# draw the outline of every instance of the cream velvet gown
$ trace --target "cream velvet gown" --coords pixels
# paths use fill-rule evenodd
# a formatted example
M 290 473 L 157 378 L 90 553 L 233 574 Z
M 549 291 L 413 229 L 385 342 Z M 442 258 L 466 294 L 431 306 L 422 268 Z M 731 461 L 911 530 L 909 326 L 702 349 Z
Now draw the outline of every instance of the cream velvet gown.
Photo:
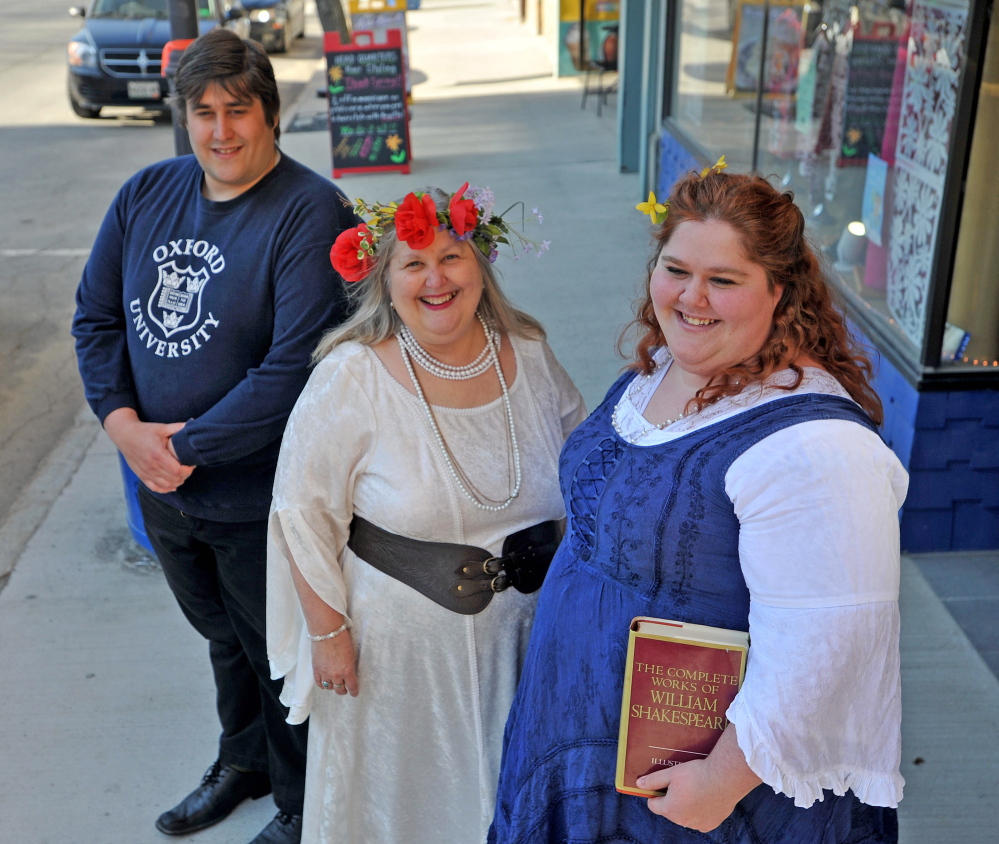
M 285 678 L 283 699 L 291 709 L 289 721 L 296 724 L 311 714 L 303 844 L 482 844 L 492 817 L 504 725 L 516 686 L 537 600 L 511 589 L 497 595 L 483 612 L 469 616 L 453 613 L 359 559 L 345 546 L 353 513 L 393 533 L 422 540 L 470 544 L 498 554 L 506 536 L 529 525 L 565 516 L 556 471 L 562 442 L 584 416 L 581 397 L 544 342 L 512 338 L 518 369 L 510 392 L 523 475 L 521 495 L 499 514 L 474 507 L 453 481 L 419 400 L 389 374 L 370 348 L 352 342 L 341 345 L 318 365 L 290 417 L 279 461 L 270 520 L 267 629 L 272 675 Z M 504 403 L 500 400 L 472 409 L 434 408 L 438 424 L 453 455 L 479 491 L 502 501 L 513 487 Z M 349 617 L 358 654 L 359 697 L 341 696 L 315 688 L 306 631 L 287 561 L 293 560 L 316 592 L 333 608 Z

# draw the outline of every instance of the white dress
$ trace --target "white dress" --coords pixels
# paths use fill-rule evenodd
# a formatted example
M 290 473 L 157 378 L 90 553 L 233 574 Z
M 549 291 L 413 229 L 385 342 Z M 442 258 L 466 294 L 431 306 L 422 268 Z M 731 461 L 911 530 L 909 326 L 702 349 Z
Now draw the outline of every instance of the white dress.
M 523 475 L 522 492 L 507 509 L 498 513 L 477 509 L 454 484 L 419 400 L 390 375 L 370 347 L 345 342 L 318 364 L 290 417 L 276 476 L 269 537 L 267 629 L 272 676 L 285 678 L 283 697 L 293 724 L 310 717 L 303 844 L 482 844 L 492 818 L 504 725 L 518 680 L 538 594 L 524 595 L 513 589 L 497 594 L 487 608 L 474 616 L 455 614 L 359 559 L 345 546 L 353 513 L 393 533 L 416 539 L 474 545 L 498 554 L 507 535 L 539 522 L 565 517 L 556 466 L 563 440 L 585 415 L 581 397 L 545 343 L 512 337 L 517 370 L 510 392 Z M 501 399 L 470 409 L 434 407 L 435 417 L 452 454 L 476 487 L 488 497 L 502 501 L 513 487 L 504 403 Z M 359 696 L 341 696 L 315 688 L 304 622 L 287 561 L 293 560 L 318 596 L 350 619 L 358 656 Z
M 750 594 L 750 647 L 745 684 L 725 715 L 736 725 L 739 744 L 751 769 L 772 788 L 793 798 L 797 806 L 808 807 L 828 789 L 839 795 L 851 788 L 865 804 L 896 807 L 905 783 L 899 772 L 901 701 L 899 658 L 899 510 L 905 498 L 909 477 L 893 452 L 874 434 L 853 422 L 833 419 L 803 422 L 773 433 L 738 456 L 725 475 L 725 488 L 740 521 L 739 558 Z M 665 442 L 787 395 L 816 393 L 850 398 L 841 385 L 823 369 L 805 368 L 802 383 L 790 392 L 777 386 L 793 384 L 793 372 L 782 370 L 765 383 L 720 401 L 659 431 L 641 416 L 671 362 L 662 349 L 655 356 L 660 366 L 652 375 L 636 377 L 622 395 L 614 418 L 621 436 L 644 447 Z

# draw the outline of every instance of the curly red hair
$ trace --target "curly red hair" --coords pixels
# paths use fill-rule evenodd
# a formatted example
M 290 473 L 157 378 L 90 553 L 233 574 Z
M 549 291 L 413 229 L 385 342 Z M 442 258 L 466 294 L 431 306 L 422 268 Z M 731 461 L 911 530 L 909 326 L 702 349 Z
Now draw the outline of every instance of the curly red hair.
M 774 313 L 771 330 L 759 353 L 739 364 L 720 371 L 694 396 L 688 409 L 699 410 L 754 383 L 762 382 L 781 369 L 790 368 L 798 375 L 786 389 L 794 390 L 804 376 L 797 360 L 810 356 L 822 365 L 879 426 L 883 420 L 882 403 L 870 383 L 873 371 L 870 359 L 851 338 L 842 315 L 833 302 L 819 259 L 805 236 L 805 221 L 790 192 L 779 191 L 758 175 L 711 173 L 702 178 L 693 172 L 676 183 L 670 196 L 668 216 L 654 235 L 657 246 L 647 274 L 644 298 L 637 302 L 634 324 L 640 332 L 632 368 L 647 374 L 654 370 L 653 350 L 667 344 L 654 312 L 650 291 L 651 275 L 660 253 L 678 226 L 685 222 L 719 221 L 730 225 L 739 235 L 747 257 L 766 271 L 770 289 L 784 288 Z

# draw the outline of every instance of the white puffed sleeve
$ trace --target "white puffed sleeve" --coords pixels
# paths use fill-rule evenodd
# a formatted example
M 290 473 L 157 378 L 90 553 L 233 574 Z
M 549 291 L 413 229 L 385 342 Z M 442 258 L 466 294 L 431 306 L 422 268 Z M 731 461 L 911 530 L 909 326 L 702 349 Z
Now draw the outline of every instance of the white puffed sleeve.
M 897 458 L 875 434 L 851 421 L 825 420 L 797 424 L 767 437 L 735 460 L 726 475 L 726 488 L 740 522 L 739 558 L 750 593 L 750 647 L 745 684 L 728 711 L 750 768 L 774 789 L 793 798 L 796 806 L 806 807 L 822 797 L 823 788 L 842 795 L 850 788 L 865 804 L 894 807 L 901 798 L 904 781 L 900 774 L 899 567 L 898 511 L 904 501 L 908 478 Z
M 272 678 L 286 678 L 281 699 L 290 708 L 289 723 L 300 723 L 308 716 L 313 683 L 310 643 L 305 634 L 305 621 L 291 574 L 292 561 L 316 594 L 332 608 L 350 618 L 341 563 L 354 510 L 353 495 L 355 481 L 375 446 L 377 434 L 374 410 L 362 386 L 350 372 L 350 360 L 359 352 L 356 344 L 344 344 L 318 364 L 294 408 L 285 431 L 276 474 L 269 524 L 267 572 L 267 644 Z
M 543 362 L 558 402 L 557 413 L 561 423 L 563 442 L 572 431 L 585 419 L 587 414 L 583 397 L 546 342 L 543 342 Z

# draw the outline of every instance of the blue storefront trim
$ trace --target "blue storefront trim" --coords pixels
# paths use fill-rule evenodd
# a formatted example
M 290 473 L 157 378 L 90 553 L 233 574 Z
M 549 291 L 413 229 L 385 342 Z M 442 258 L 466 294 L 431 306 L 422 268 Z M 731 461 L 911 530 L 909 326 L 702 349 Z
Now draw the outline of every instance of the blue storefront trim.
M 682 176 L 692 171 L 698 171 L 703 167 L 696 158 L 668 131 L 661 131 L 659 150 L 659 168 L 656 191 L 658 197 L 663 198 L 667 197 L 676 181 Z

